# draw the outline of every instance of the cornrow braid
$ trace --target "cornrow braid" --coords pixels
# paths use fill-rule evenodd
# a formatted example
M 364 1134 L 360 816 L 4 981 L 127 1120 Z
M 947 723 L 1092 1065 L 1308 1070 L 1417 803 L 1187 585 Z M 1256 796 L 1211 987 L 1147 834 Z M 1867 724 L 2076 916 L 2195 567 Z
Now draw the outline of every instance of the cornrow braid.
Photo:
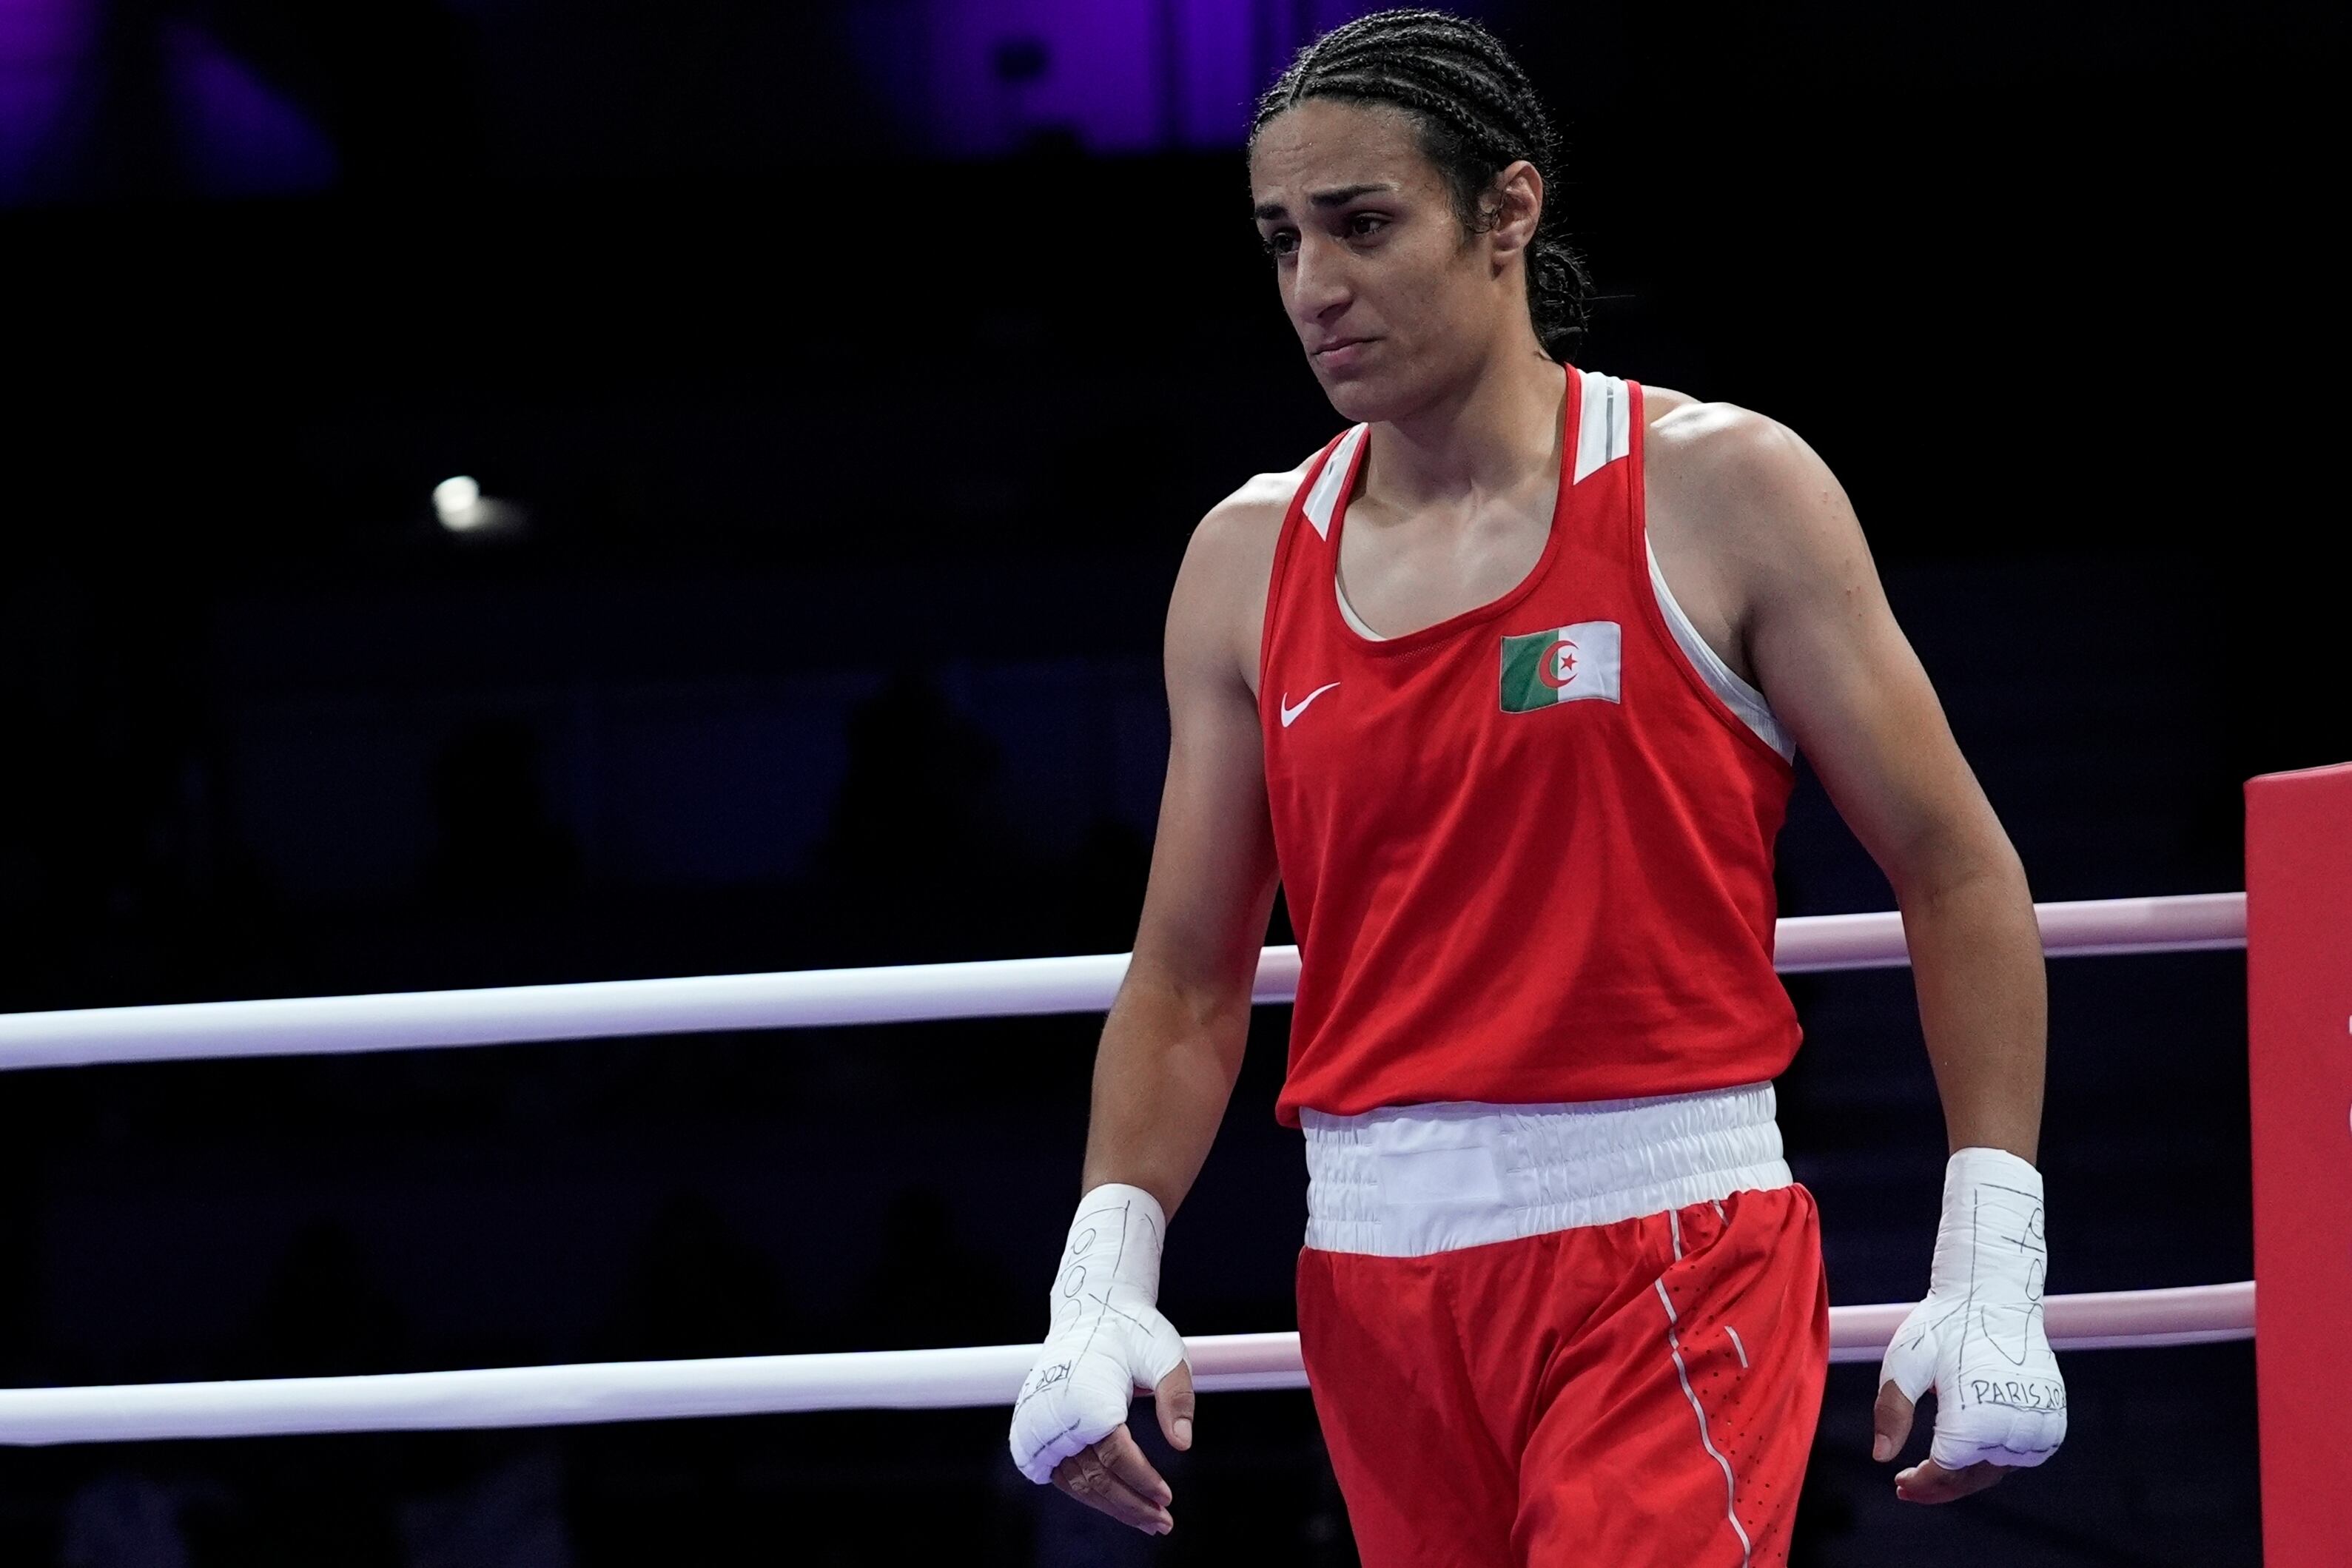
M 1497 38 L 1476 22 L 1432 9 L 1393 9 L 1376 12 L 1335 28 L 1306 46 L 1259 100 L 1253 118 L 1251 141 L 1272 118 L 1308 99 L 1328 98 L 1394 107 L 1413 118 L 1423 148 L 1446 182 L 1457 215 L 1474 233 L 1491 226 L 1496 217 L 1486 203 L 1496 176 L 1510 163 L 1524 158 L 1551 184 L 1561 156 L 1560 140 L 1531 80 Z M 1529 248 L 1527 278 L 1530 319 L 1545 352 L 1560 361 L 1571 358 L 1585 331 L 1590 281 L 1581 259 L 1569 243 L 1557 204 L 1547 202 Z

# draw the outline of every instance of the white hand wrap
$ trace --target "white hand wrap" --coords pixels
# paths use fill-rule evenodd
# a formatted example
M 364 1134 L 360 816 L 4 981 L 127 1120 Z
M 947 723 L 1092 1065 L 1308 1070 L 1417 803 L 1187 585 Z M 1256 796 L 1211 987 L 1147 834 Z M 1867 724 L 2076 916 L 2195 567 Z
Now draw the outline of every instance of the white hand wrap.
M 2047 1255 L 2042 1176 L 2031 1164 L 2006 1151 L 1974 1146 L 1954 1154 L 1948 1165 L 1943 1207 L 1927 1297 L 1905 1318 L 1885 1355 L 1881 1376 L 1915 1402 L 1931 1386 L 1937 1396 L 1930 1458 L 1948 1470 L 1983 1461 L 2018 1468 L 2040 1465 L 2056 1450 L 2066 1434 L 2066 1394 L 2045 1330 L 2042 1303 Z
M 1140 1188 L 1110 1183 L 1091 1190 L 1079 1203 L 1052 1292 L 1050 1330 L 1016 1403 L 1010 1432 L 1011 1455 L 1023 1474 L 1035 1483 L 1048 1483 L 1057 1464 L 1125 1424 L 1135 1390 L 1153 1388 L 1186 1359 L 1182 1340 L 1155 1306 L 1165 1218 L 1159 1202 Z

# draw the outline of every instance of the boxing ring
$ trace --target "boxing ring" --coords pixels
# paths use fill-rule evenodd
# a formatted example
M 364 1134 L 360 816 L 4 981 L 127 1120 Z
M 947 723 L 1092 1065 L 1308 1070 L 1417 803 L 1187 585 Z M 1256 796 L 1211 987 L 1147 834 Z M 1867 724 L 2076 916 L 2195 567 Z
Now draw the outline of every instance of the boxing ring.
M 0 1070 L 189 1059 L 352 1052 L 704 1031 L 1095 1011 L 1108 1009 L 1128 959 L 1106 956 L 369 996 L 98 1009 L 0 1016 Z M 772 1356 L 298 1379 L 0 1390 L 0 1442 L 26 1444 L 372 1430 L 513 1427 L 851 1408 L 1010 1406 L 1035 1354 L 1034 1345 Z M 2189 1343 L 2251 1336 L 2254 1287 L 2242 1283 L 2048 1299 L 2047 1328 L 2059 1349 Z M 2179 952 L 2244 946 L 2245 896 L 2226 894 L 2039 905 L 2045 950 L 2053 956 Z M 1874 914 L 1783 919 L 1777 937 L 1776 966 L 1787 974 L 1891 967 L 1907 962 L 1897 915 Z M 1296 1333 L 1198 1336 L 1186 1342 L 1202 1391 L 1305 1387 Z M 1832 1360 L 1875 1360 L 1909 1307 L 1909 1302 L 1832 1309 Z M 1288 1001 L 1297 985 L 1297 949 L 1265 949 L 1253 992 L 1258 1002 Z
M 1108 1008 L 1129 959 L 1105 956 L 404 994 L 108 1009 L 0 1016 L 0 1071 L 190 1059 L 341 1053 L 877 1022 L 1101 1011 Z M 0 1444 L 28 1445 L 336 1432 L 509 1427 L 824 1410 L 1010 1406 L 1036 1352 L 1031 1344 L 957 1349 L 765 1356 L 266 1380 L 0 1390 Z M 2059 1351 L 2181 1345 L 2254 1337 L 2255 1283 L 2241 1281 L 2183 1288 L 2047 1297 L 2049 1337 Z M 2037 904 L 2045 953 L 2061 957 L 2242 948 L 2249 945 L 2249 896 L 2234 893 Z M 1776 967 L 1785 974 L 1906 967 L 1900 917 L 1891 913 L 1782 919 L 1777 931 Z M 1204 1392 L 1302 1388 L 1307 1385 L 1295 1333 L 1188 1338 L 1196 1385 Z M 1875 1361 L 1911 1303 L 1837 1306 L 1830 1312 L 1832 1361 Z M 2263 1274 L 2264 1160 L 2263 993 L 2257 954 L 2254 988 L 2258 1274 Z M 1253 992 L 1260 1004 L 1290 1000 L 1299 970 L 1296 947 L 1265 949 Z M 2341 892 L 2298 900 L 2311 925 L 2339 931 L 2352 898 L 2352 849 L 2345 850 Z M 2332 775 L 2326 810 L 2340 811 L 2342 842 L 2351 845 L 2352 768 L 2254 782 L 2250 805 L 2265 784 Z M 2250 852 L 2250 885 L 2264 875 L 2312 875 L 2314 858 L 2291 847 L 2270 858 Z M 2319 946 L 2321 967 L 2346 951 L 2341 935 Z M 2272 1393 L 2263 1385 L 2267 1461 Z M 2340 1103 L 2326 1113 L 2345 1137 Z M 2263 842 L 2256 810 L 2250 841 Z

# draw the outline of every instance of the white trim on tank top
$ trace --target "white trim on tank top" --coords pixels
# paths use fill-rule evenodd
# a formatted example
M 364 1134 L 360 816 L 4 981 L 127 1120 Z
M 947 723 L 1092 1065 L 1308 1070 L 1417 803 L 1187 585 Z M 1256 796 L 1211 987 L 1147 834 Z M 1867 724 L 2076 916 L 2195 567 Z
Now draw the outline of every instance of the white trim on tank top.
M 1795 742 L 1779 720 L 1761 692 L 1732 670 L 1699 632 L 1678 603 L 1665 580 L 1645 529 L 1644 549 L 1654 595 L 1675 640 L 1704 681 L 1745 725 L 1786 761 L 1795 761 Z
M 1318 476 L 1302 507 L 1303 515 L 1319 537 L 1327 538 L 1340 498 L 1340 491 L 1352 468 L 1356 454 L 1370 426 L 1360 423 L 1351 428 L 1340 440 Z
M 1580 483 L 1607 464 L 1630 454 L 1631 443 L 1631 397 L 1623 380 L 1590 371 L 1580 371 L 1581 385 L 1578 441 L 1570 485 Z

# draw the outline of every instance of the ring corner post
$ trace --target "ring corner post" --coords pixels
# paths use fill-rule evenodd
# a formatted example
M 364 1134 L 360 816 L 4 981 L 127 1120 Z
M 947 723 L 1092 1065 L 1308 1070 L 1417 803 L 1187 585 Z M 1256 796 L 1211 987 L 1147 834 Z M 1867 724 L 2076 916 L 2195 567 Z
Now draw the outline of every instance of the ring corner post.
M 2245 786 L 2249 1051 L 2257 1328 L 2256 1343 L 2264 1558 L 2270 1568 L 2315 1568 L 2342 1562 L 2342 1500 L 2352 1489 L 2352 1451 L 2340 1437 L 2343 1412 L 2352 1405 L 2352 1358 L 2344 1337 L 2344 1303 L 2352 1300 L 2352 764 L 2255 778 Z

